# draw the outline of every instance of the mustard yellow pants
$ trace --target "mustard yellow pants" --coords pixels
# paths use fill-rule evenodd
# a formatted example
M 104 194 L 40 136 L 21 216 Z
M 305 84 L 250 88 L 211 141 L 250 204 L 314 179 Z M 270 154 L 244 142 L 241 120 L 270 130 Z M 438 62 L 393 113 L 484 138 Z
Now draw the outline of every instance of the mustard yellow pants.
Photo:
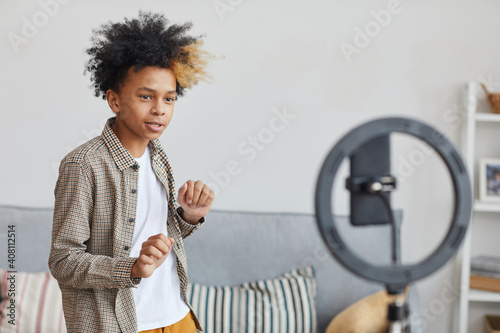
M 195 324 L 190 312 L 183 318 L 183 319 L 176 323 L 172 325 L 166 327 L 149 330 L 147 330 L 139 332 L 140 333 L 195 333 L 197 332 Z

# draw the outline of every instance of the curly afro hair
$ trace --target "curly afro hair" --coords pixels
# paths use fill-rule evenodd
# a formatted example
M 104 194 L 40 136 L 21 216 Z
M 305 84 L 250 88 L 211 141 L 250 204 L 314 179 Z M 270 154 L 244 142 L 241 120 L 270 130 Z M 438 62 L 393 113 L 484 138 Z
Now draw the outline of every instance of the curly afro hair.
M 91 57 L 85 65 L 85 73 L 90 71 L 93 90 L 96 97 L 102 96 L 106 100 L 106 90 L 111 89 L 118 92 L 126 79 L 128 69 L 134 66 L 136 72 L 146 66 L 155 66 L 172 69 L 177 81 L 176 90 L 177 96 L 183 96 L 185 90 L 197 84 L 199 80 L 211 81 L 205 69 L 208 62 L 214 57 L 210 53 L 201 49 L 203 36 L 188 36 L 187 31 L 193 26 L 190 22 L 180 25 L 172 24 L 161 14 L 140 11 L 138 19 L 127 19 L 122 23 L 107 23 L 93 30 L 92 45 L 86 52 Z

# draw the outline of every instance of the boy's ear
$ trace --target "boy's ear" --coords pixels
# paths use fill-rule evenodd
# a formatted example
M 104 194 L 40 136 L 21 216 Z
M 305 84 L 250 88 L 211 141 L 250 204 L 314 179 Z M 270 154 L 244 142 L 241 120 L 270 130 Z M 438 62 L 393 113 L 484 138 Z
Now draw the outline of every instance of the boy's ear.
M 106 93 L 106 99 L 108 102 L 108 104 L 111 109 L 114 113 L 116 113 L 120 112 L 120 102 L 118 93 L 112 90 L 113 89 L 108 89 Z

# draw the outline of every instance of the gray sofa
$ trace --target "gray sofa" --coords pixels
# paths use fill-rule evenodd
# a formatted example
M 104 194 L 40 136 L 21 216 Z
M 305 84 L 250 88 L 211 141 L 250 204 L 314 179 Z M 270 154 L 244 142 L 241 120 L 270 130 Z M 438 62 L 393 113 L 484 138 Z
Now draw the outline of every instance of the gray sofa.
M 211 285 L 232 285 L 262 279 L 270 279 L 296 268 L 306 266 L 314 266 L 317 279 L 317 297 L 316 301 L 318 325 L 318 332 L 324 332 L 329 322 L 336 314 L 362 297 L 382 289 L 381 285 L 361 280 L 346 270 L 330 255 L 321 238 L 313 215 L 285 213 L 264 213 L 212 210 L 207 217 L 207 223 L 194 234 L 185 240 L 185 244 L 188 257 L 190 282 Z M 50 246 L 52 219 L 52 209 L 4 206 L 0 206 L 0 244 L 6 244 L 7 226 L 12 224 L 16 225 L 16 265 L 18 271 L 33 272 L 48 271 L 47 263 Z M 389 263 L 389 231 L 385 226 L 352 228 L 344 217 L 338 225 L 346 239 L 347 244 L 370 261 L 380 263 Z M 7 268 L 7 255 L 0 256 L 0 268 Z

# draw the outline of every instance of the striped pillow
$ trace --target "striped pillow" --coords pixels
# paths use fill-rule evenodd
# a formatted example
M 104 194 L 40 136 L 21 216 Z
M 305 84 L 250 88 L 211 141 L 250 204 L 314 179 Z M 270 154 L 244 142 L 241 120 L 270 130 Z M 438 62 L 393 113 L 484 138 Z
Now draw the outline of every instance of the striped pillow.
M 43 333 L 47 332 L 56 333 L 66 332 L 62 306 L 62 299 L 60 290 L 57 282 L 48 272 L 32 273 L 9 273 L 8 271 L 0 269 L 0 294 L 3 301 L 0 305 L 0 332 L 4 333 L 17 332 Z M 11 298 L 15 299 L 14 307 L 11 309 L 8 308 L 11 303 Z M 12 293 L 14 291 L 15 297 L 8 297 Z
M 258 333 L 317 333 L 317 324 L 315 304 L 316 290 L 316 281 L 313 267 L 306 268 L 293 270 L 274 279 L 243 283 L 238 286 L 205 286 L 197 284 L 188 285 L 188 298 L 204 329 L 204 333 L 241 333 L 245 332 Z

